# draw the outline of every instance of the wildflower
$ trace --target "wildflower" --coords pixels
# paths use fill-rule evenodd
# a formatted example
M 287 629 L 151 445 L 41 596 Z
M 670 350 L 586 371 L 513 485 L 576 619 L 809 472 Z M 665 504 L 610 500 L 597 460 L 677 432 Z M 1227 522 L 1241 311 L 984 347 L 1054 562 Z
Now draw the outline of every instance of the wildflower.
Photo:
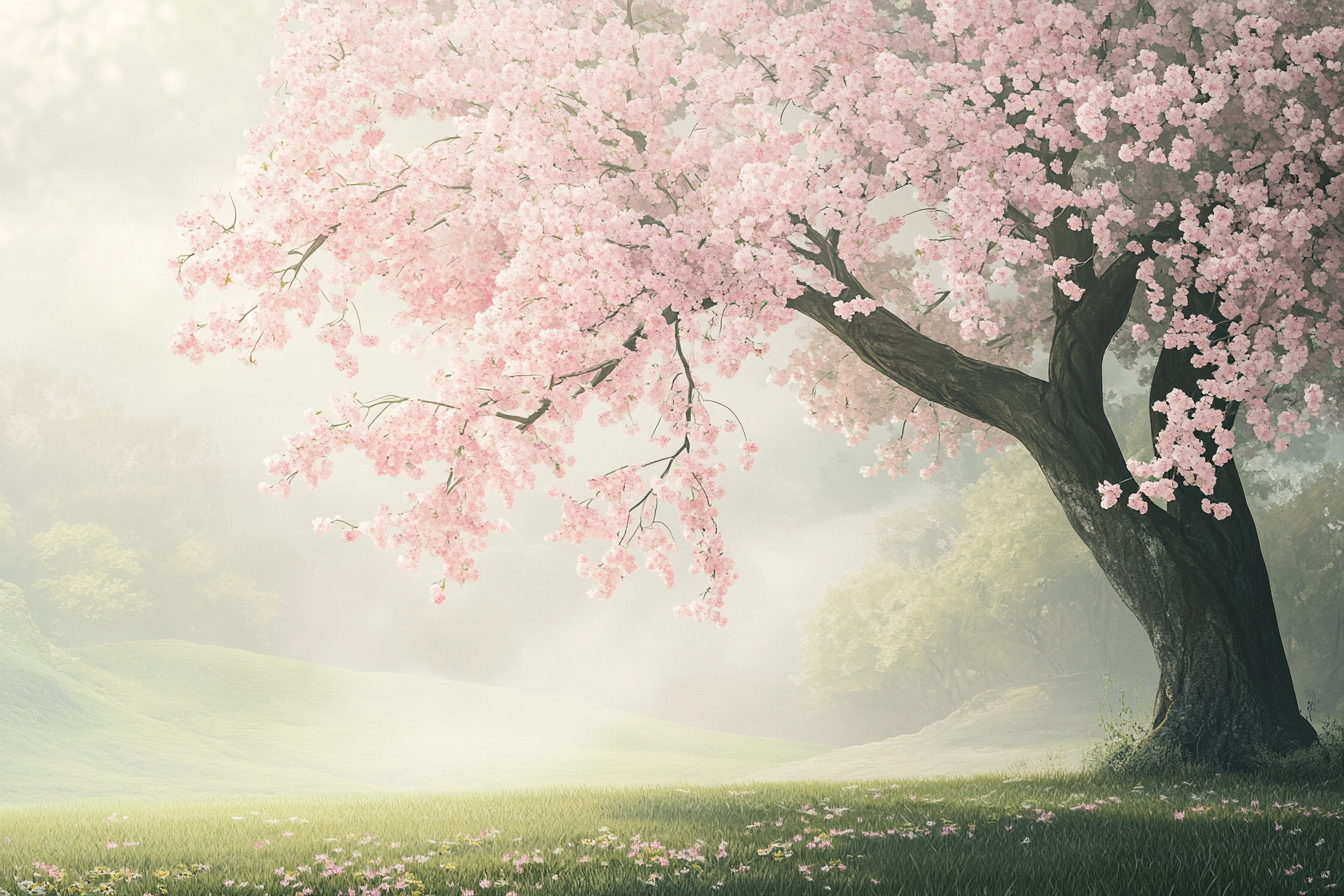
M 1183 820 L 1185 817 L 1185 811 L 1176 811 L 1174 814 L 1174 818 L 1177 820 Z

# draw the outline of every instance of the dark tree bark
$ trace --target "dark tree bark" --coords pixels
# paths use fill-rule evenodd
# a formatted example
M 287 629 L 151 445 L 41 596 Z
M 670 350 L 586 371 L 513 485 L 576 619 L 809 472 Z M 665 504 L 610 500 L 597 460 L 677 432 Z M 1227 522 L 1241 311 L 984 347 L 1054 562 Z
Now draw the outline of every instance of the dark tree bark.
M 790 305 L 837 336 L 867 364 L 923 398 L 1008 432 L 1030 450 L 1071 524 L 1151 640 L 1160 672 L 1153 726 L 1141 749 L 1151 755 L 1232 767 L 1245 766 L 1262 753 L 1282 754 L 1316 743 L 1316 732 L 1299 711 L 1255 526 L 1234 462 L 1223 465 L 1212 497 L 1183 484 L 1165 509 L 1152 504 L 1145 515 L 1123 506 L 1103 510 L 1096 486 L 1104 480 L 1121 484 L 1132 477 L 1104 408 L 1101 359 L 1129 312 L 1140 262 L 1153 255 L 1153 243 L 1180 238 L 1173 222 L 1164 223 L 1138 241 L 1143 251 L 1122 254 L 1099 275 L 1093 268 L 1094 248 L 1089 231 L 1071 231 L 1062 223 L 1074 210 L 1065 210 L 1043 231 L 1055 256 L 1089 260 L 1074 267 L 1073 279 L 1086 291 L 1079 302 L 1054 291 L 1055 322 L 1047 380 L 971 358 L 926 337 L 882 307 L 846 322 L 834 313 L 836 298 L 807 287 Z M 1155 401 L 1178 387 L 1197 400 L 1200 394 L 1191 350 L 1164 349 L 1158 359 L 1149 393 Z M 808 229 L 799 254 L 826 267 L 844 286 L 841 301 L 868 295 L 839 256 L 835 236 Z M 1204 497 L 1231 505 L 1233 515 L 1220 521 L 1201 510 Z M 1192 312 L 1216 315 L 1214 297 L 1196 295 Z M 1156 413 L 1151 419 L 1154 440 L 1166 419 Z M 1019 226 L 1034 231 L 1027 218 L 1009 210 Z M 1221 407 L 1229 426 L 1238 408 Z

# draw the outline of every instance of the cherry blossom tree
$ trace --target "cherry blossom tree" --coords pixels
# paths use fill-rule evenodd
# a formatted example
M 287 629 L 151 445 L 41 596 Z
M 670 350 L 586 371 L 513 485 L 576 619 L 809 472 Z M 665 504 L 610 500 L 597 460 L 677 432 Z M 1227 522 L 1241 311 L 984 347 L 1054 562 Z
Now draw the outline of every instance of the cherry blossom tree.
M 889 432 L 868 472 L 902 473 L 913 454 L 931 448 L 931 469 L 968 441 L 980 449 L 1019 441 L 1032 454 L 1078 535 L 1150 636 L 1161 674 L 1148 750 L 1229 765 L 1316 742 L 1297 706 L 1255 529 L 1236 470 L 1236 453 L 1262 443 L 1280 450 L 1311 426 L 1339 423 L 1344 112 L 1339 105 L 1344 37 L 1325 2 L 1125 0 L 624 0 L 291 0 L 276 21 L 286 49 L 261 83 L 274 92 L 268 122 L 252 130 L 237 186 L 178 219 L 190 252 L 173 261 L 185 297 L 232 287 L 175 333 L 174 350 L 192 360 L 232 351 L 250 363 L 310 328 L 348 375 L 381 335 L 365 331 L 357 307 L 370 283 L 396 308 L 384 327 L 395 349 L 423 354 L 429 371 L 418 391 L 373 398 L 345 392 L 268 462 L 275 493 L 326 479 L 342 450 L 363 452 L 377 473 L 414 481 L 404 505 L 344 530 L 399 549 L 409 570 L 427 553 L 443 567 L 442 586 L 476 577 L 472 556 L 502 524 L 486 508 L 553 474 L 561 512 L 555 539 L 606 542 L 602 557 L 578 562 L 604 599 L 643 561 L 670 585 L 678 540 L 707 588 L 679 614 L 722 624 L 724 598 L 736 576 L 717 522 L 721 442 L 738 440 L 736 421 L 708 399 L 712 378 L 730 377 L 786 323 L 809 317 L 814 335 L 775 378 L 797 388 L 812 424 L 862 440 L 876 427 Z M 1126 459 L 1104 411 L 1103 361 L 1110 352 L 1149 382 L 1153 455 Z M 575 426 L 584 415 L 648 435 L 651 457 L 567 488 Z M 386 128 L 403 119 L 435 132 L 420 145 L 395 145 Z M 917 225 L 912 255 L 897 251 L 906 219 Z M 737 460 L 749 468 L 756 445 L 741 441 Z M 892 214 L 903 199 L 919 213 Z

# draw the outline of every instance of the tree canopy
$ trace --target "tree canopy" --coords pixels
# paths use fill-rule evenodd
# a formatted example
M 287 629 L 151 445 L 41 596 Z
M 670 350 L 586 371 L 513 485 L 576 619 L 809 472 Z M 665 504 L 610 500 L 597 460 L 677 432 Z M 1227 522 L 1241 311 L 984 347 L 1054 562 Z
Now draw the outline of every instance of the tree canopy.
M 602 557 L 578 562 L 604 599 L 643 561 L 672 585 L 673 515 L 705 592 L 676 612 L 720 624 L 735 571 L 717 519 L 721 442 L 738 439 L 739 421 L 709 399 L 713 377 L 730 377 L 784 325 L 805 316 L 821 326 L 775 380 L 795 385 L 814 424 L 859 439 L 888 426 L 871 472 L 901 472 L 916 451 L 948 457 L 962 444 L 1026 446 L 1078 536 L 1149 635 L 1161 671 L 1152 747 L 1228 764 L 1313 744 L 1316 733 L 1298 713 L 1257 535 L 1233 457 L 1248 438 L 1281 449 L 1319 422 L 1338 424 L 1344 333 L 1341 297 L 1344 32 L 1324 0 L 1149 1 L 931 0 L 587 0 L 441 3 L 428 0 L 292 0 L 278 21 L 285 49 L 261 82 L 274 92 L 267 122 L 251 130 L 237 185 L 177 221 L 189 250 L 172 263 L 186 298 L 209 286 L 216 303 L 177 329 L 174 350 L 193 360 L 232 351 L 250 363 L 310 328 L 348 375 L 385 334 L 394 348 L 429 356 L 418 392 L 337 396 L 269 462 L 275 492 L 322 482 L 346 448 L 364 454 L 377 473 L 415 481 L 404 502 L 363 522 L 318 521 L 399 549 L 407 569 L 428 554 L 442 565 L 438 588 L 477 576 L 472 557 L 502 527 L 486 499 L 535 487 L 538 470 L 563 480 L 581 417 L 647 434 L 651 454 L 575 487 L 551 486 L 562 507 L 555 539 L 606 542 Z M 1152 449 L 1126 457 L 1105 414 L 1103 360 L 1111 355 L 1140 369 L 1148 387 Z M 367 283 L 391 300 L 390 314 L 361 316 Z M 419 142 L 393 136 L 402 121 L 431 136 Z M 737 460 L 749 468 L 756 445 L 741 440 Z
M 615 426 L 643 403 L 656 410 L 665 458 L 593 479 L 582 493 L 565 491 L 560 538 L 608 540 L 609 552 L 583 567 L 605 597 L 634 566 L 633 545 L 670 578 L 668 529 L 651 523 L 658 504 L 675 509 L 708 592 L 687 611 L 715 621 L 734 574 L 714 519 L 718 443 L 733 427 L 701 400 L 710 374 L 729 375 L 799 311 L 840 335 L 793 356 L 786 379 L 800 384 L 814 421 L 856 437 L 893 422 L 902 435 L 880 446 L 878 467 L 900 470 L 912 452 L 937 442 L 946 453 L 963 437 L 998 443 L 1014 429 L 998 408 L 1039 381 L 1018 371 L 1068 317 L 1106 316 L 1103 350 L 1129 308 L 1081 300 L 1120 277 L 1139 278 L 1145 299 L 1116 349 L 1130 356 L 1167 345 L 1196 348 L 1203 392 L 1162 396 L 1166 423 L 1154 458 L 1131 462 L 1133 484 L 1096 482 L 1108 504 L 1127 488 L 1132 508 L 1190 482 L 1209 495 L 1235 440 L 1215 402 L 1240 402 L 1257 439 L 1281 443 L 1336 406 L 1325 398 L 1344 355 L 1339 303 L 1341 114 L 1337 107 L 1342 33 L 1315 3 L 954 3 L 460 3 L 291 2 L 281 20 L 286 49 L 263 82 L 276 91 L 268 123 L 253 129 L 232 204 L 222 192 L 179 222 L 192 250 L 176 263 L 185 293 L 238 284 L 248 293 L 183 324 L 174 344 L 188 358 L 233 349 L 248 358 L 285 345 L 297 323 L 331 346 L 340 370 L 357 370 L 356 348 L 378 343 L 354 313 L 358 287 L 372 281 L 399 303 L 389 326 L 398 347 L 434 351 L 423 394 L 374 400 L 343 395 L 270 465 L 282 489 L 296 476 L 316 485 L 346 446 L 366 453 L 378 472 L 436 482 L 354 530 L 401 548 L 412 566 L 425 551 L 442 561 L 447 580 L 472 578 L 471 555 L 499 525 L 486 511 L 485 495 L 533 487 L 537 468 L 562 475 L 576 419 L 591 408 Z M 906 220 L 873 207 L 904 189 L 929 208 L 913 265 L 896 261 L 889 242 Z M 439 123 L 439 137 L 422 145 L 394 145 L 384 122 L 415 117 Z M 877 330 L 893 330 L 900 357 L 872 357 Z M 1216 289 L 1217 308 L 1190 302 Z M 1200 438 L 1223 449 L 1205 459 Z

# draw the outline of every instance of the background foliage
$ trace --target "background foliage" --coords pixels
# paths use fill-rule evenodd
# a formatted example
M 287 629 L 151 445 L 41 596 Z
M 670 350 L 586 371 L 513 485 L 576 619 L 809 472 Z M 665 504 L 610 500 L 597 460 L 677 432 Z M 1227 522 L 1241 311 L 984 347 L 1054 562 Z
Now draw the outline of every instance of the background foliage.
M 830 587 L 805 625 L 804 678 L 816 699 L 839 701 L 888 718 L 891 727 L 904 728 L 941 718 L 972 696 L 1013 681 L 1039 681 L 1065 674 L 1090 671 L 1114 678 L 1151 677 L 1153 658 L 1147 637 L 1076 536 L 1034 462 L 1017 447 L 990 461 L 975 481 L 952 488 L 939 500 L 901 509 L 880 519 L 872 531 L 874 550 L 871 560 Z M 1299 446 L 1275 479 L 1251 462 L 1242 470 L 1264 548 L 1285 645 L 1304 712 L 1344 714 L 1344 576 L 1344 465 L 1324 460 L 1328 444 L 1322 435 Z M 1143 438 L 1142 401 L 1132 397 L 1112 407 L 1131 456 Z
M 255 649 L 267 643 L 267 629 L 281 598 L 220 562 L 217 544 L 230 542 L 220 518 L 221 469 L 208 433 L 169 417 L 134 417 L 86 378 L 67 377 L 38 364 L 0 363 L 0 577 L 23 588 L 35 619 L 47 636 L 66 644 L 164 636 Z

